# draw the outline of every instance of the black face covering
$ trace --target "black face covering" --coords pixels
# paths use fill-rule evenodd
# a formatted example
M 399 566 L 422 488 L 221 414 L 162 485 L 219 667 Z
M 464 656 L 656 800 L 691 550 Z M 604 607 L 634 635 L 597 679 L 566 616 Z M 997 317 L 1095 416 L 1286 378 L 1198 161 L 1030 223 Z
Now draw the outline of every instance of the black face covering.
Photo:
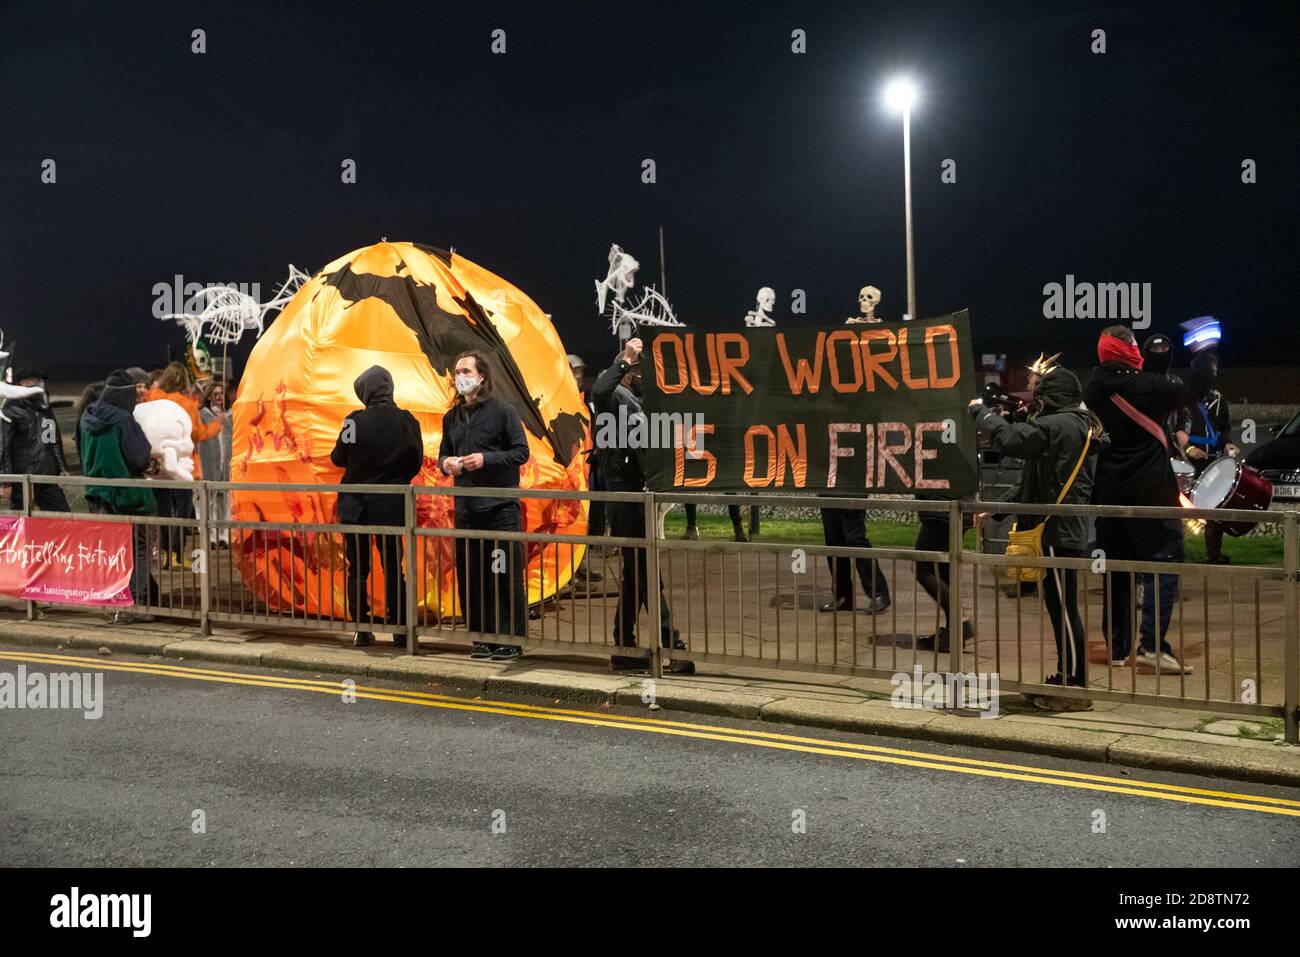
M 1149 372 L 1159 375 L 1167 374 L 1172 361 L 1172 342 L 1169 337 L 1158 332 L 1147 338 L 1142 348 L 1143 360 L 1143 371 Z M 1156 346 L 1161 347 L 1158 351 Z
M 634 395 L 639 397 L 643 394 L 642 381 L 642 377 L 639 375 L 634 375 L 630 381 L 630 389 Z
M 1217 388 L 1217 376 L 1218 366 L 1217 357 L 1212 353 L 1203 352 L 1196 355 L 1192 361 L 1192 367 L 1193 371 L 1199 371 L 1208 367 L 1208 375 L 1209 385 L 1211 389 Z

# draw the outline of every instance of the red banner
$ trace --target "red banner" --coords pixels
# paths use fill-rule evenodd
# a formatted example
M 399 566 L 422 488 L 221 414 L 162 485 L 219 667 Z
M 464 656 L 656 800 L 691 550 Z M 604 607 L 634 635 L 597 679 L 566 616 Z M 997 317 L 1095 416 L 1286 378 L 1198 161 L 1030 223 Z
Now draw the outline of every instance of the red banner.
M 37 517 L 0 516 L 0 595 L 28 600 L 93 605 L 132 605 L 129 585 L 133 569 L 132 529 L 130 524 Z

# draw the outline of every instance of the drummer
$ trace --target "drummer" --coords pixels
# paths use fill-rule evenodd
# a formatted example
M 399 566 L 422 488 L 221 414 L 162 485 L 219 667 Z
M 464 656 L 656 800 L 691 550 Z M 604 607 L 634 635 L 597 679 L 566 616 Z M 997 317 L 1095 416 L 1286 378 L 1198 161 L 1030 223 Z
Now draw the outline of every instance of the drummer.
M 1238 456 L 1238 447 L 1230 441 L 1231 418 L 1228 401 L 1217 389 L 1218 360 L 1216 354 L 1203 352 L 1196 355 L 1192 362 L 1192 369 L 1208 379 L 1211 388 L 1204 399 L 1187 407 L 1177 437 L 1179 446 L 1198 477 L 1212 461 L 1226 454 L 1234 458 Z M 1230 564 L 1230 559 L 1221 551 L 1226 526 L 1217 522 L 1208 522 L 1205 531 L 1206 552 L 1207 562 L 1214 564 Z
M 1094 504 L 1135 506 L 1176 507 L 1180 504 L 1177 482 L 1169 466 L 1169 443 L 1164 424 L 1171 411 L 1199 401 L 1208 391 L 1205 369 L 1194 369 L 1187 385 L 1163 372 L 1144 371 L 1144 357 L 1130 328 L 1118 325 L 1104 329 L 1098 341 L 1098 364 L 1084 389 L 1087 406 L 1100 418 L 1111 441 L 1100 457 L 1093 495 Z M 1178 592 L 1179 579 L 1175 574 L 1160 574 L 1157 588 L 1152 575 L 1139 573 L 1144 595 L 1138 646 L 1134 655 L 1130 608 L 1135 584 L 1133 572 L 1107 573 L 1108 598 L 1103 611 L 1103 629 L 1110 645 L 1111 667 L 1123 667 L 1135 660 L 1164 674 L 1190 674 L 1192 669 L 1177 659 L 1165 638 Z M 1178 519 L 1101 517 L 1096 522 L 1096 544 L 1110 560 L 1177 563 L 1184 559 L 1183 526 Z

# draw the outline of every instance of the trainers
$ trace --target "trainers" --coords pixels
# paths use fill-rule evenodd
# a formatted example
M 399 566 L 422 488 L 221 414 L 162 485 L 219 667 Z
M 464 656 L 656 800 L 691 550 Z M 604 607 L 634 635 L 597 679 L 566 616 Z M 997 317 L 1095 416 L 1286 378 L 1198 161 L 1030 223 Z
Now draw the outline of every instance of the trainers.
M 515 660 L 521 656 L 522 650 L 519 646 L 511 645 L 497 645 L 493 647 L 489 656 L 490 660 L 499 662 Z
M 1193 668 L 1180 662 L 1172 655 L 1166 652 L 1162 652 L 1157 656 L 1154 651 L 1140 651 L 1137 655 L 1137 661 L 1150 667 L 1162 674 L 1188 675 L 1193 673 Z
M 473 642 L 469 658 L 479 660 L 485 660 L 491 657 L 493 649 L 491 645 L 483 642 Z
M 618 672 L 645 671 L 649 669 L 649 660 L 645 658 L 620 655 L 612 655 L 610 659 L 611 670 Z
M 1092 699 L 1057 697 L 1059 696 L 1037 695 L 1031 698 L 1032 704 L 1041 710 L 1058 713 L 1088 711 L 1093 709 Z
M 374 644 L 374 637 L 371 632 L 363 631 L 357 631 L 354 635 L 353 643 L 354 647 L 367 647 Z
M 668 673 L 686 675 L 695 674 L 696 669 L 693 661 L 682 659 L 672 659 L 667 669 Z M 674 630 L 671 650 L 687 650 L 686 644 L 678 637 L 678 631 Z
M 947 626 L 943 626 L 934 634 L 923 636 L 917 639 L 916 646 L 918 650 L 928 651 L 937 649 L 941 653 L 950 651 L 950 638 Z M 963 621 L 962 625 L 963 639 L 963 647 L 973 638 L 973 624 L 968 621 Z

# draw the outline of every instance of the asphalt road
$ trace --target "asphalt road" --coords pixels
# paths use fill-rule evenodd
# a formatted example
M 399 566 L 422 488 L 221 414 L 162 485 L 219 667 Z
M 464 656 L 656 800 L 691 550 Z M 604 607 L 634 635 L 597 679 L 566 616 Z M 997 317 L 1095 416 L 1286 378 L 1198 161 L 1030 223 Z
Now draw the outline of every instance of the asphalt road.
M 48 866 L 167 865 L 760 865 L 951 866 L 1014 865 L 1293 865 L 1300 860 L 1300 817 L 1179 800 L 1209 790 L 1300 800 L 1296 791 L 1039 757 L 657 712 L 652 717 L 709 726 L 697 737 L 580 722 L 650 717 L 644 709 L 594 709 L 590 715 L 484 713 L 454 707 L 493 707 L 477 699 L 450 699 L 427 704 L 361 698 L 346 704 L 341 694 L 303 690 L 304 674 L 114 656 L 103 664 L 178 668 L 186 677 L 104 670 L 104 712 L 97 721 L 73 711 L 0 709 L 0 865 Z M 824 740 L 823 750 L 844 741 L 900 749 L 924 767 L 774 747 L 715 738 L 739 732 L 793 734 Z M 930 765 L 957 757 L 1101 777 L 1097 790 L 1009 778 L 982 762 L 954 771 Z M 193 679 L 217 673 L 283 678 L 289 689 Z M 1173 800 L 1104 791 L 1142 781 L 1197 790 L 1166 790 Z M 65 663 L 28 663 L 28 670 L 69 671 Z M 410 692 L 409 686 L 370 681 L 364 687 Z M 15 673 L 20 661 L 3 660 L 0 671 Z M 196 810 L 207 827 L 195 834 Z

